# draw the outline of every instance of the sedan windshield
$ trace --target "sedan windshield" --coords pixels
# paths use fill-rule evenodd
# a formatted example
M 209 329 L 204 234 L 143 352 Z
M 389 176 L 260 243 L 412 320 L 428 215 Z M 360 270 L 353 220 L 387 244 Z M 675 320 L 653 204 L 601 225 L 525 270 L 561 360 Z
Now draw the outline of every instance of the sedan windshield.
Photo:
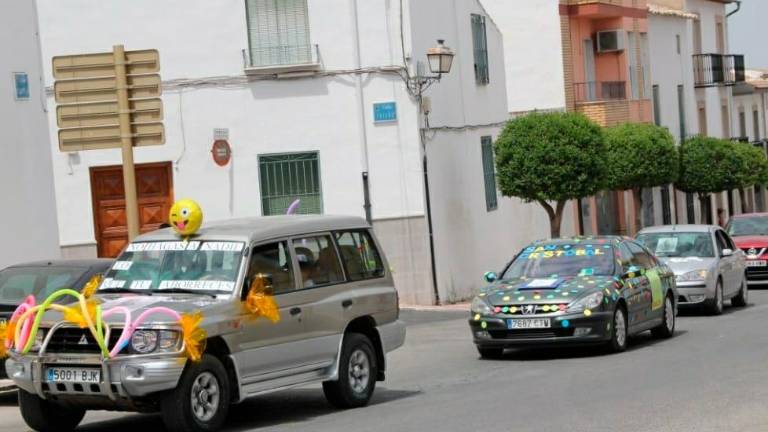
M 647 233 L 638 235 L 636 240 L 653 252 L 658 257 L 694 257 L 711 258 L 715 256 L 713 242 L 709 233 L 702 232 L 698 233 L 672 232 L 664 233 Z
M 726 230 L 732 236 L 763 235 L 768 235 L 768 217 L 764 216 L 760 217 L 748 217 L 731 219 Z
M 594 244 L 564 244 L 533 246 L 524 249 L 509 266 L 503 275 L 503 279 L 507 279 L 523 277 L 532 278 L 547 278 L 581 276 L 600 276 L 613 275 L 615 270 L 614 265 L 614 253 L 612 245 Z
M 233 291 L 242 259 L 244 243 L 240 242 L 194 241 L 187 242 L 175 241 L 165 242 L 147 242 L 130 244 L 108 272 L 99 289 L 102 292 L 116 291 L 159 292 L 187 291 L 205 294 L 227 294 Z
M 27 296 L 32 295 L 40 302 L 57 290 L 64 288 L 79 288 L 72 285 L 88 270 L 84 268 L 60 267 L 13 267 L 0 271 L 0 303 L 7 304 L 17 304 L 23 302 Z

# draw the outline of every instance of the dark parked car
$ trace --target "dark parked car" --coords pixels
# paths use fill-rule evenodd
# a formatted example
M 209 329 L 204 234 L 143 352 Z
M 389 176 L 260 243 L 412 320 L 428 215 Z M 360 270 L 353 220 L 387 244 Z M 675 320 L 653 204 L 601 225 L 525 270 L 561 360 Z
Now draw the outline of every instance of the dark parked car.
M 95 259 L 93 260 L 65 260 L 25 263 L 11 266 L 0 271 L 0 322 L 9 320 L 16 307 L 30 295 L 34 295 L 38 303 L 43 301 L 52 293 L 62 288 L 70 288 L 80 291 L 87 282 L 96 274 L 105 274 L 114 261 L 107 259 Z M 6 374 L 4 360 L 0 366 L 0 377 L 5 378 Z
M 674 331 L 677 299 L 674 273 L 643 246 L 629 239 L 617 237 L 559 239 L 537 242 L 522 250 L 502 272 L 498 277 L 491 272 L 485 276 L 491 284 L 482 290 L 472 302 L 469 324 L 478 350 L 482 357 L 499 357 L 505 348 L 530 345 L 581 344 L 604 344 L 615 352 L 626 349 L 628 336 L 648 330 L 658 337 L 671 337 Z

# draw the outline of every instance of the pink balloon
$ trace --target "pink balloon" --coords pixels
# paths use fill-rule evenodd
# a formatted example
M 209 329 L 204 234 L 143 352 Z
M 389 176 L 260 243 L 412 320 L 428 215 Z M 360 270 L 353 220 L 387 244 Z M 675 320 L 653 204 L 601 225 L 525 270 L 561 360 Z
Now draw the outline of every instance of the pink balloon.
M 300 203 L 300 199 L 296 199 L 289 207 L 287 210 L 286 215 L 292 215 L 299 207 Z

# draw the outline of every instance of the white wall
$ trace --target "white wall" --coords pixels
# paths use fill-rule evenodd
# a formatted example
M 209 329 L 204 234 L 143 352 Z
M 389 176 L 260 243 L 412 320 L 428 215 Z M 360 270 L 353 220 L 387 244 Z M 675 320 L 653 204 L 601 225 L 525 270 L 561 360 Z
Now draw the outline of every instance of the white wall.
M 518 200 L 498 196 L 499 208 L 488 212 L 485 199 L 481 146 L 481 136 L 491 136 L 495 139 L 508 116 L 507 91 L 503 44 L 505 40 L 495 24 L 495 18 L 486 20 L 490 84 L 477 86 L 475 79 L 470 14 L 489 14 L 474 0 L 434 0 L 411 2 L 414 53 L 423 52 L 440 36 L 457 51 L 453 71 L 429 91 L 433 106 L 427 143 L 435 240 L 439 292 L 443 301 L 466 299 L 483 284 L 482 274 L 490 270 L 499 271 L 518 250 L 535 239 L 549 237 L 549 226 L 546 214 L 537 204 L 524 204 Z M 567 211 L 564 216 L 563 235 L 572 233 L 572 216 Z M 464 128 L 449 130 L 445 126 Z M 434 7 L 437 1 L 442 7 Z
M 755 91 L 754 93 L 734 95 L 733 100 L 733 110 L 731 114 L 733 121 L 733 137 L 739 137 L 744 136 L 748 137 L 750 141 L 754 141 L 765 138 L 765 113 L 763 109 L 763 97 L 764 93 L 760 91 Z M 745 135 L 741 135 L 739 113 L 744 111 L 745 117 Z M 754 109 L 758 112 L 758 120 L 759 136 L 755 136 L 754 121 Z
M 175 197 L 189 196 L 200 201 L 208 220 L 261 214 L 257 156 L 261 154 L 316 150 L 320 151 L 324 213 L 364 215 L 361 173 L 363 164 L 359 126 L 359 105 L 352 73 L 325 77 L 274 81 L 245 81 L 241 51 L 248 46 L 244 0 L 200 1 L 161 1 L 103 2 L 96 0 L 75 0 L 66 4 L 55 0 L 40 0 L 40 18 L 43 31 L 43 52 L 47 85 L 51 85 L 50 59 L 57 55 L 110 50 L 113 44 L 122 43 L 128 50 L 154 48 L 160 51 L 166 134 L 165 146 L 136 149 L 136 162 L 173 161 Z M 371 195 L 374 219 L 423 215 L 416 109 L 398 76 L 393 74 L 363 74 L 365 128 L 369 149 Z M 120 163 L 119 150 L 81 152 L 71 167 L 69 156 L 59 153 L 53 142 L 58 196 L 67 198 L 59 203 L 61 240 L 65 246 L 94 243 L 89 176 L 89 167 Z M 318 45 L 325 72 L 355 68 L 351 0 L 309 0 L 311 42 Z M 389 0 L 359 1 L 362 67 L 401 64 L 398 6 Z M 210 155 L 213 128 L 229 128 L 234 162 L 224 169 L 214 165 Z M 375 101 L 397 101 L 400 121 L 392 124 L 373 125 L 371 104 Z M 216 84 L 181 86 L 170 80 L 186 80 L 220 76 Z
M 43 92 L 40 83 L 41 77 L 40 52 L 37 32 L 37 19 L 34 0 L 3 0 L 0 4 L 0 66 L 0 238 L 3 244 L 0 248 L 0 269 L 8 265 L 31 260 L 54 259 L 59 257 L 58 232 L 56 221 L 56 201 L 53 189 L 53 177 L 51 171 L 51 158 Z M 13 72 L 27 72 L 31 91 L 29 100 L 16 101 Z
M 558 0 L 529 0 L 521 1 L 499 0 L 481 0 L 481 2 L 500 30 L 503 37 L 508 106 L 510 112 L 553 109 L 564 109 L 565 102 L 561 28 Z
M 651 62 L 651 71 L 652 85 L 659 85 L 659 102 L 660 122 L 662 126 L 667 127 L 677 141 L 681 138 L 678 93 L 678 85 L 684 85 L 684 104 L 687 136 L 697 135 L 699 131 L 696 100 L 694 88 L 693 65 L 692 55 L 693 45 L 691 34 L 692 28 L 691 20 L 678 17 L 649 14 L 649 38 Z M 677 40 L 680 35 L 680 50 L 678 53 Z

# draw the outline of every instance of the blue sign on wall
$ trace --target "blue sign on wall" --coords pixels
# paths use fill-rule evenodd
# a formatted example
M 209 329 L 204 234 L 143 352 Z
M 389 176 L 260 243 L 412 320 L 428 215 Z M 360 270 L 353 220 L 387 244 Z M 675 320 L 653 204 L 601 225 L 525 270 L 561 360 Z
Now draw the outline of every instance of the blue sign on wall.
M 373 103 L 374 113 L 374 122 L 376 123 L 393 122 L 397 121 L 397 111 L 396 102 L 384 102 L 380 103 Z
M 30 98 L 30 91 L 28 77 L 27 73 L 21 72 L 14 72 L 15 94 L 15 100 L 26 100 Z

